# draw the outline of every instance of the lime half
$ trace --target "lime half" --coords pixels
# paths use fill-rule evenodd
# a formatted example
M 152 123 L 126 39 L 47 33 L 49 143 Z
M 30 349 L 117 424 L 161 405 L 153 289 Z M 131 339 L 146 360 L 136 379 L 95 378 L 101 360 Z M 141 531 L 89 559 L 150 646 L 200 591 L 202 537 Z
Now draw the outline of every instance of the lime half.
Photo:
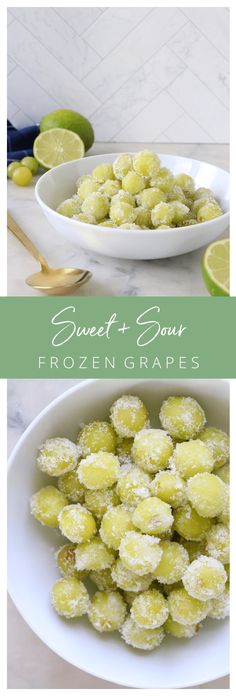
M 229 294 L 230 257 L 229 246 L 229 239 L 224 239 L 212 243 L 206 250 L 203 258 L 202 271 L 204 282 L 210 294 L 214 296 L 228 296 Z
M 56 128 L 40 133 L 34 141 L 33 152 L 34 156 L 41 166 L 47 169 L 50 169 L 63 163 L 73 160 L 83 158 L 85 150 L 84 144 L 80 137 L 75 133 L 66 129 Z

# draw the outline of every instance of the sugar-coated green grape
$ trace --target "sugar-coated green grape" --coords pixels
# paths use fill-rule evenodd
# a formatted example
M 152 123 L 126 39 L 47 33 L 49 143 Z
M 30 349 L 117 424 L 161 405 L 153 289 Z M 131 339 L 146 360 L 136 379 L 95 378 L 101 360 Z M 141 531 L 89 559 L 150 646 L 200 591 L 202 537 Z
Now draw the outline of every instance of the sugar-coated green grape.
M 67 504 L 67 498 L 55 487 L 50 485 L 40 489 L 33 495 L 30 500 L 30 506 L 31 514 L 43 525 L 51 527 L 58 527 L 58 515 Z
M 221 562 L 221 563 L 226 564 L 229 562 L 230 548 L 230 541 L 229 530 L 227 526 L 222 524 L 217 524 L 212 526 L 206 536 L 206 545 L 207 553 Z
M 168 605 L 171 618 L 175 621 L 186 626 L 197 624 L 206 618 L 210 608 L 210 602 L 206 601 L 202 601 L 189 595 L 185 589 L 186 588 L 174 590 L 169 594 L 168 601 Z
M 82 503 L 84 500 L 84 496 L 85 490 L 78 478 L 78 473 L 76 468 L 74 470 L 63 475 L 58 478 L 58 487 L 61 492 L 66 496 L 69 502 L 76 503 Z
M 184 192 L 180 186 L 174 185 L 169 192 L 168 191 L 167 198 L 168 202 L 179 201 L 183 203 L 185 203 L 186 199 L 185 193 Z
M 205 413 L 199 403 L 191 397 L 179 396 L 170 396 L 162 404 L 159 416 L 162 427 L 176 440 L 188 440 L 197 436 L 204 426 L 206 421 Z
M 176 185 L 182 188 L 184 192 L 189 192 L 193 193 L 195 190 L 195 184 L 194 180 L 191 176 L 184 173 L 181 173 L 176 176 L 174 180 Z
M 101 184 L 102 184 L 107 180 L 112 180 L 115 178 L 112 164 L 107 163 L 104 163 L 97 165 L 94 169 L 92 173 L 92 177 Z
M 125 177 L 128 172 L 132 169 L 132 156 L 130 155 L 125 153 L 118 156 L 113 164 L 113 169 L 116 179 L 121 180 Z
M 133 514 L 132 519 L 134 525 L 145 534 L 158 535 L 163 534 L 171 528 L 173 521 L 173 514 L 172 516 L 171 506 L 156 497 L 150 497 L 139 502 Z
M 39 166 L 37 160 L 33 157 L 29 156 L 25 156 L 21 161 L 21 163 L 22 165 L 27 167 L 31 171 L 33 175 L 37 174 Z
M 150 178 L 156 176 L 160 169 L 160 159 L 156 153 L 149 151 L 145 150 L 137 153 L 133 158 L 133 168 L 140 176 Z
M 147 590 L 150 586 L 153 580 L 153 575 L 150 573 L 141 576 L 126 567 L 119 557 L 112 567 L 111 571 L 111 575 L 113 580 L 119 588 L 125 591 L 130 592 L 138 592 Z
M 195 636 L 198 631 L 200 627 L 199 624 L 187 625 L 182 624 L 175 621 L 169 616 L 167 620 L 164 625 L 164 628 L 165 632 L 177 638 L 189 638 L 189 639 Z
M 126 202 L 134 208 L 136 207 L 136 201 L 135 196 L 127 192 L 122 189 L 120 189 L 118 193 L 113 196 L 112 199 L 111 203 L 114 204 L 118 203 L 122 201 Z
M 112 180 L 108 179 L 104 182 L 100 188 L 101 192 L 106 194 L 107 195 L 112 198 L 115 195 L 119 192 L 121 186 L 119 181 L 115 180 L 116 179 Z
M 194 218 L 186 216 L 184 220 L 180 221 L 182 222 L 177 224 L 178 228 L 180 226 L 184 226 L 183 227 L 197 224 L 197 220 Z
M 79 503 L 68 505 L 62 509 L 58 516 L 59 526 L 61 533 L 73 543 L 80 543 L 89 539 L 92 538 L 96 531 L 96 523 L 91 513 Z
M 93 225 L 97 224 L 95 217 L 89 214 L 81 213 L 77 214 L 79 215 L 73 215 L 73 219 L 76 219 L 81 222 L 88 224 L 93 224 Z M 101 224 L 100 222 L 99 224 Z
M 55 438 L 46 440 L 45 443 L 40 446 L 37 461 L 38 468 L 43 472 L 48 474 L 51 476 L 59 476 L 76 468 L 79 459 L 80 451 L 77 445 L 66 438 Z
M 140 206 L 146 209 L 151 210 L 159 203 L 166 200 L 166 194 L 160 189 L 152 187 L 153 188 L 147 188 L 142 191 L 138 194 L 137 199 L 138 206 Z
M 89 608 L 89 596 L 85 586 L 80 580 L 73 576 L 69 576 L 60 579 L 55 583 L 51 591 L 51 597 L 52 605 L 59 615 L 69 619 L 79 617 L 87 613 Z
M 179 589 L 183 589 L 183 585 L 182 581 L 177 581 L 179 582 L 169 583 L 170 584 L 164 583 L 159 583 L 159 581 L 157 586 L 164 595 L 166 597 L 168 597 L 170 593 L 174 590 Z
M 163 625 L 167 619 L 169 613 L 168 604 L 162 593 L 155 589 L 150 589 L 138 595 L 133 601 L 131 608 L 131 616 L 135 622 L 141 628 L 154 629 Z
M 218 521 L 224 525 L 228 525 L 230 520 L 230 497 L 229 486 L 225 484 L 225 495 L 224 506 L 222 511 L 218 517 Z
M 21 162 L 19 161 L 14 161 L 10 163 L 7 168 L 7 174 L 8 178 L 12 179 L 13 173 L 14 171 L 21 166 Z
M 207 473 L 199 473 L 187 480 L 187 495 L 190 502 L 199 515 L 208 518 L 213 518 L 222 513 L 225 504 L 226 486 L 217 475 L 205 472 Z
M 134 529 L 131 513 L 125 509 L 121 504 L 107 511 L 104 515 L 101 524 L 100 531 L 100 535 L 104 543 L 111 549 L 118 550 L 122 539 L 125 533 Z
M 189 212 L 189 207 L 182 202 L 178 200 L 173 200 L 170 205 L 171 209 L 172 217 L 172 221 L 177 224 L 182 223 L 187 216 Z
M 118 479 L 120 467 L 118 458 L 112 453 L 100 451 L 87 456 L 86 458 L 81 460 L 78 470 L 79 480 L 86 488 L 93 490 L 98 490 L 112 487 Z
M 56 552 L 55 556 L 56 564 L 62 576 L 74 575 L 76 576 L 75 558 L 75 554 L 76 544 L 65 544 L 59 548 Z
M 58 206 L 57 211 L 60 214 L 67 217 L 71 218 L 75 215 L 79 215 L 81 210 L 81 200 L 76 196 L 73 197 L 65 200 Z
M 145 207 L 139 206 L 135 209 L 136 216 L 135 220 L 137 225 L 141 228 L 151 228 L 152 226 L 151 215 L 151 211 Z
M 148 426 L 149 424 L 149 417 L 147 409 L 139 397 L 131 395 L 123 395 L 114 402 L 111 407 L 110 415 L 113 426 L 117 434 L 121 437 L 127 438 L 134 437 L 138 431 Z
M 126 605 L 121 594 L 117 591 L 102 591 L 104 592 L 97 591 L 94 595 L 90 603 L 88 614 L 89 619 L 95 629 L 100 632 L 109 632 L 117 630 L 121 627 L 124 621 L 126 613 Z
M 133 443 L 133 438 L 118 438 L 117 440 L 116 453 L 118 457 L 121 464 L 130 464 L 132 460 L 132 456 L 131 454 Z
M 114 488 L 105 488 L 107 489 L 95 490 L 85 490 L 85 504 L 87 508 L 93 515 L 99 519 L 101 519 L 106 512 L 108 510 L 119 504 L 119 498 Z
M 230 469 L 229 464 L 224 464 L 223 466 L 218 469 L 217 470 L 217 476 L 219 476 L 223 482 L 229 485 L 230 481 Z
M 120 229 L 129 229 L 127 230 L 134 229 L 140 229 L 138 225 L 137 224 L 133 222 L 134 223 L 122 223 L 124 224 L 120 225 Z
M 218 469 L 225 464 L 228 463 L 229 457 L 229 438 L 228 434 L 219 429 L 211 427 L 207 427 L 199 434 L 199 438 L 206 444 L 211 451 L 213 456 L 214 462 L 214 469 Z
M 122 538 L 119 550 L 120 559 L 127 568 L 138 575 L 146 575 L 154 571 L 160 561 L 162 555 L 162 551 L 159 545 L 159 539 L 149 535 L 133 531 L 130 531 L 125 533 L 124 537 Z
M 75 552 L 75 565 L 77 570 L 80 571 L 86 570 L 90 571 L 103 570 L 109 567 L 111 567 L 114 562 L 114 554 L 107 548 L 103 542 L 98 536 L 94 538 L 77 545 Z
M 156 648 L 160 645 L 164 638 L 164 631 L 162 627 L 156 628 L 154 629 L 140 628 L 132 618 L 133 617 L 128 617 L 123 624 L 120 630 L 121 636 L 125 642 L 135 648 L 148 651 L 152 650 Z
M 198 188 L 197 188 L 194 193 L 194 199 L 197 200 L 200 198 L 205 197 L 210 198 L 214 198 L 214 194 L 212 190 L 208 188 L 202 187 Z
M 186 442 L 177 443 L 171 460 L 171 465 L 183 479 L 187 479 L 198 473 L 205 472 L 212 472 L 214 465 L 214 461 L 212 453 L 206 444 L 199 439 Z
M 213 200 L 207 196 L 203 196 L 199 198 L 198 198 L 194 201 L 193 201 L 191 209 L 195 216 L 196 215 L 197 215 L 201 207 L 206 204 L 211 200 Z
M 122 502 L 131 507 L 131 508 L 137 505 L 141 500 L 150 496 L 150 488 L 151 478 L 148 473 L 143 471 L 138 467 L 130 466 L 132 467 L 122 470 L 121 470 L 117 485 L 117 492 Z
M 100 185 L 99 182 L 93 179 L 92 176 L 88 175 L 83 178 L 78 182 L 78 186 L 77 193 L 81 202 L 82 202 L 86 199 L 88 195 L 95 192 L 99 190 Z
M 161 471 L 156 474 L 151 484 L 151 493 L 170 505 L 174 508 L 181 506 L 185 502 L 186 498 L 186 485 L 183 479 L 178 474 L 168 470 L 165 471 Z
M 88 215 L 92 215 L 96 220 L 96 222 L 100 222 L 104 218 L 107 216 L 109 209 L 109 201 L 108 197 L 99 191 L 89 194 L 85 199 L 82 204 L 81 209 L 84 214 Z
M 151 217 L 152 223 L 154 227 L 155 228 L 162 224 L 169 225 L 172 223 L 174 216 L 173 210 L 170 204 L 165 202 L 160 202 L 152 209 L 151 213 Z
M 206 543 L 204 538 L 200 541 L 190 541 L 183 538 L 180 538 L 180 542 L 183 547 L 187 550 L 189 557 L 190 564 L 193 560 L 196 560 L 199 556 L 207 554 L 206 553 Z
M 171 541 L 161 541 L 160 546 L 162 550 L 162 556 L 155 572 L 155 576 L 160 583 L 166 584 L 170 584 L 178 582 L 182 579 L 183 574 L 189 565 L 189 558 L 187 550 L 179 543 Z
M 201 207 L 197 214 L 197 221 L 199 222 L 203 222 L 211 220 L 216 218 L 222 215 L 222 210 L 218 203 L 212 202 L 214 201 L 209 201 L 209 202 L 202 206 Z
M 104 220 L 97 224 L 100 226 L 109 227 L 113 228 L 114 227 L 115 227 L 114 223 L 109 218 Z
M 78 444 L 81 449 L 81 453 L 83 457 L 85 457 L 90 454 L 100 452 L 98 451 L 111 452 L 115 453 L 116 443 L 116 435 L 114 429 L 111 424 L 105 421 L 93 421 L 84 426 L 78 435 Z
M 145 180 L 143 176 L 141 176 L 134 171 L 129 171 L 124 177 L 122 180 L 122 188 L 127 192 L 133 195 L 137 194 L 145 188 Z
M 229 615 L 230 611 L 230 597 L 229 586 L 227 582 L 226 584 L 223 593 L 216 598 L 211 601 L 211 607 L 208 616 L 211 618 L 220 620 L 224 619 Z
M 169 224 L 171 225 L 166 224 L 162 224 L 158 226 L 158 230 L 163 229 L 169 229 L 175 227 L 175 225 Z
M 134 442 L 132 449 L 132 458 L 137 465 L 149 473 L 155 473 L 160 470 L 167 468 L 170 457 L 173 452 L 173 444 L 171 439 L 165 431 L 158 429 L 151 429 L 146 428 L 141 430 L 135 435 Z
M 189 504 L 185 504 L 184 506 L 180 507 L 174 511 L 174 522 L 173 527 L 176 532 L 181 536 L 187 540 L 194 541 L 201 541 L 204 537 L 206 532 L 210 529 L 211 525 L 211 520 L 200 516 Z
M 205 602 L 221 595 L 224 590 L 225 584 L 227 580 L 227 575 L 222 563 L 214 558 L 206 556 L 201 556 L 190 564 L 183 575 L 182 581 L 185 589 L 191 597 L 198 599 Z
M 110 590 L 117 589 L 117 588 L 116 584 L 112 578 L 111 571 L 112 571 L 112 567 L 110 567 L 105 569 L 97 571 L 91 571 L 89 575 L 89 576 L 92 581 L 100 591 Z
M 120 197 L 117 201 L 113 203 L 113 198 L 112 200 L 110 210 L 110 216 L 112 221 L 115 225 L 120 226 L 121 224 L 134 223 L 135 219 L 135 212 L 134 207 Z
M 168 168 L 163 167 L 159 169 L 159 171 L 155 176 L 151 178 L 151 185 L 160 189 L 166 193 L 168 193 L 172 188 L 174 184 L 174 177 L 172 173 Z
M 22 165 L 16 168 L 15 168 L 12 174 L 12 179 L 14 183 L 20 186 L 26 186 L 30 184 L 32 180 L 32 174 L 31 170 L 27 167 L 26 167 Z

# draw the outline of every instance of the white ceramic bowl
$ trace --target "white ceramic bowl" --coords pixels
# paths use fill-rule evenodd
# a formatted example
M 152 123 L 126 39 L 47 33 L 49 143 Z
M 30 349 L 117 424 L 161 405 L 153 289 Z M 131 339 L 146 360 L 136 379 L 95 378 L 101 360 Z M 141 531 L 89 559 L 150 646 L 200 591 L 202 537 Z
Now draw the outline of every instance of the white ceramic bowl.
M 175 256 L 189 252 L 209 243 L 225 231 L 229 221 L 229 174 L 225 171 L 207 163 L 188 158 L 169 155 L 160 155 L 162 164 L 172 170 L 175 175 L 184 171 L 194 178 L 197 187 L 207 187 L 213 190 L 224 211 L 222 216 L 207 222 L 186 227 L 173 228 L 162 230 L 127 230 L 87 224 L 63 216 L 57 213 L 56 209 L 61 202 L 75 193 L 75 184 L 79 176 L 90 173 L 96 165 L 105 162 L 113 162 L 118 154 L 109 154 L 89 157 L 61 165 L 47 172 L 38 180 L 35 191 L 37 200 L 47 218 L 52 225 L 67 241 L 94 252 L 107 256 L 130 259 L 155 259 Z
M 139 394 L 149 408 L 153 425 L 158 426 L 158 414 L 162 400 L 171 394 L 192 395 L 199 400 L 206 412 L 209 424 L 228 430 L 228 383 L 218 380 L 135 380 L 90 380 L 82 383 L 66 392 L 50 404 L 30 425 L 15 448 L 10 459 L 8 508 L 9 514 L 8 551 L 9 565 L 9 587 L 10 593 L 19 611 L 35 633 L 55 652 L 69 662 L 87 672 L 115 683 L 138 688 L 181 688 L 207 682 L 222 676 L 228 672 L 228 621 L 207 620 L 198 635 L 190 640 L 179 640 L 167 637 L 157 650 L 147 653 L 130 648 L 120 638 L 118 633 L 100 634 L 93 629 L 86 618 L 69 622 L 59 617 L 50 606 L 49 591 L 58 576 L 52 550 L 61 545 L 61 537 L 57 531 L 44 528 L 29 514 L 29 497 L 49 479 L 36 470 L 35 463 L 37 448 L 47 437 L 64 436 L 72 439 L 76 438 L 79 423 L 99 418 L 107 418 L 110 406 L 115 398 L 125 392 Z

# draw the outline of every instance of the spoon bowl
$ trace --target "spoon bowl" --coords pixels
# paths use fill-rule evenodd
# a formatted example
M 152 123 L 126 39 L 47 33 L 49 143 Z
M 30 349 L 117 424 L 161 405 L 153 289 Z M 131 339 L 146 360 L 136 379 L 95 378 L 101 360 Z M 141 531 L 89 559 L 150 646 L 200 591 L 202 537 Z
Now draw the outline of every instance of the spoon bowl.
M 47 267 L 36 273 L 32 274 L 26 278 L 26 282 L 29 286 L 48 294 L 65 294 L 87 282 L 92 276 L 91 272 L 82 269 L 70 268 L 51 268 Z
M 26 279 L 26 283 L 31 287 L 51 295 L 61 295 L 68 294 L 75 290 L 90 279 L 92 277 L 92 273 L 86 269 L 74 268 L 51 268 L 40 252 L 19 226 L 8 212 L 7 217 L 7 225 L 10 230 L 27 249 L 40 265 L 41 269 L 39 272 L 32 274 Z

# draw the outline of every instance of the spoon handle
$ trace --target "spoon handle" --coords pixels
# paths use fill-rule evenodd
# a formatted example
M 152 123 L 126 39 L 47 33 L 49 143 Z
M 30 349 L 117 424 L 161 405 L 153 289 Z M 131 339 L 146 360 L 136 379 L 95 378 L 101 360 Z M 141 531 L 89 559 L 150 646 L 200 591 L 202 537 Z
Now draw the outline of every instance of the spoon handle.
M 46 261 L 39 251 L 33 243 L 23 231 L 13 218 L 9 212 L 7 212 L 7 225 L 9 229 L 18 239 L 26 248 L 29 252 L 40 264 L 44 268 L 48 268 L 48 265 Z

